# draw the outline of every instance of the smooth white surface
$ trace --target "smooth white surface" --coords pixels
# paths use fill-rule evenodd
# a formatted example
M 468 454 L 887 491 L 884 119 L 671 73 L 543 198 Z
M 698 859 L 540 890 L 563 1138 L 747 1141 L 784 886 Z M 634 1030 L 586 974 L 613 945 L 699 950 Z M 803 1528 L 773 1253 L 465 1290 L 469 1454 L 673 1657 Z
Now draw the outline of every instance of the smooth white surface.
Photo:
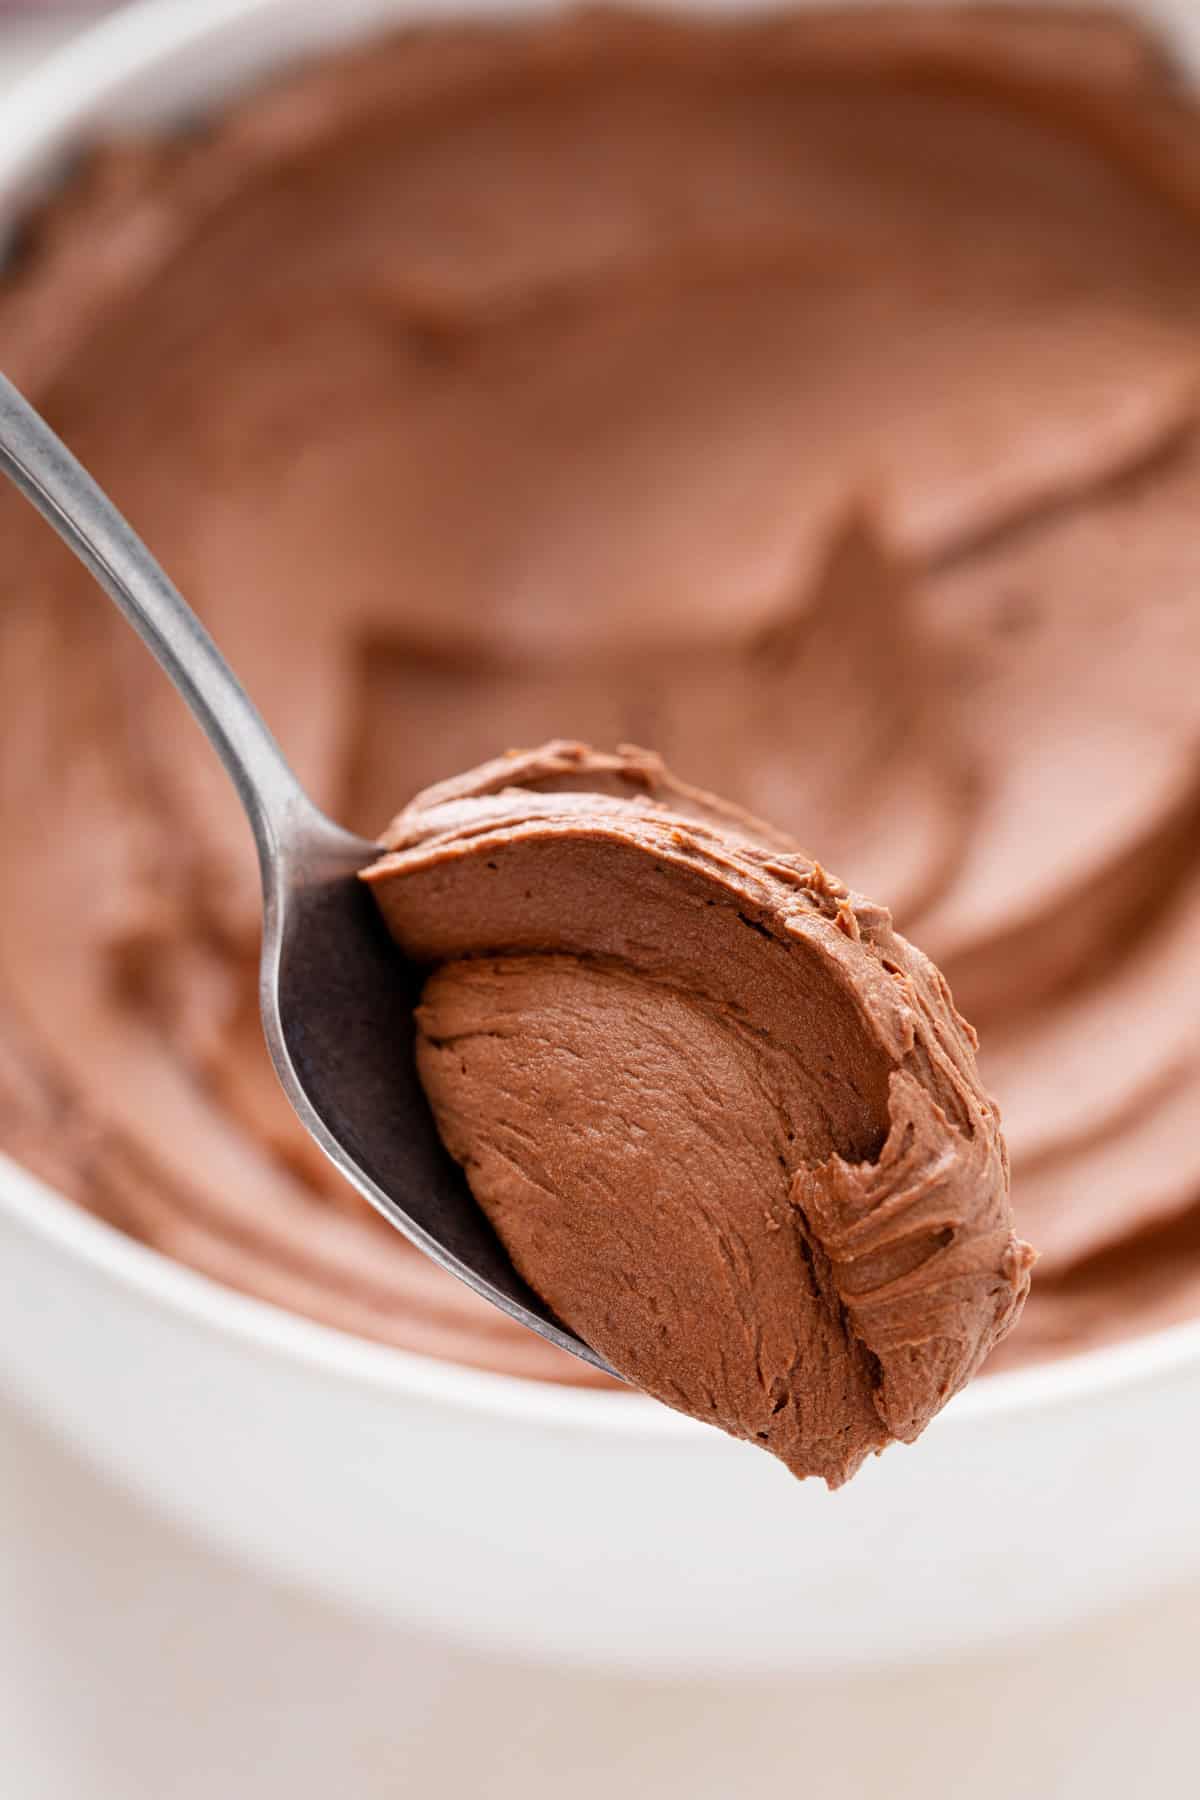
M 1002 1384 L 972 1390 L 914 1452 L 894 1452 L 839 1498 L 795 1487 L 763 1457 L 640 1406 L 429 1371 L 425 1396 L 393 1377 L 402 1360 L 273 1315 L 164 1265 L 67 1210 L 58 1233 L 15 1204 L 4 1212 L 6 1370 L 32 1406 L 176 1517 L 256 1560 L 394 1615 L 427 1620 L 502 1647 L 514 1638 L 553 1654 L 680 1665 L 801 1663 L 942 1648 L 972 1636 L 1029 1630 L 1170 1577 L 1196 1555 L 1195 1462 L 1171 1426 L 1199 1403 L 1195 1359 L 1117 1359 L 1107 1376 L 1050 1370 L 1013 1406 Z M 14 1423 L 14 1470 L 28 1462 L 34 1522 L 68 1521 L 63 1560 L 21 1514 L 1 1521 L 6 1546 L 23 1541 L 31 1554 L 20 1574 L 56 1622 L 63 1579 L 86 1603 L 32 1641 L 31 1681 L 63 1660 L 63 1693 L 92 1666 L 93 1696 L 109 1681 L 149 1702 L 171 1740 L 186 1690 L 171 1687 L 173 1660 L 210 1657 L 197 1682 L 244 1681 L 240 1642 L 220 1655 L 221 1621 L 197 1597 L 222 1594 L 235 1622 L 245 1607 L 265 1636 L 294 1609 L 315 1621 L 310 1645 L 287 1623 L 282 1669 L 299 1659 L 334 1740 L 355 1731 L 345 1666 L 320 1648 L 348 1632 L 368 1664 L 399 1659 L 388 1711 L 403 1736 L 399 1695 L 416 1663 L 429 1706 L 442 1704 L 430 1670 L 474 1693 L 482 1664 L 279 1595 L 122 1504 L 91 1477 Z M 629 1695 L 684 1689 L 511 1676 L 528 1694 L 572 1696 L 590 1722 L 639 1712 Z M 927 1695 L 945 1766 L 954 1738 L 944 1687 L 913 1673 L 872 1685 L 885 1717 L 907 1682 Z M 1155 1674 L 1162 1621 L 1198 1622 L 1195 1598 L 1140 1606 L 1134 1630 Z M 812 1769 L 787 1748 L 820 1729 L 839 1688 L 826 1677 L 812 1689 L 829 1703 L 776 1736 L 780 1768 Z M 730 1730 L 772 1742 L 772 1729 L 728 1700 Z M 134 1734 L 145 1726 L 141 1699 L 115 1724 L 108 1707 L 97 1731 Z M 796 1709 L 794 1681 L 763 1706 L 771 1727 Z M 130 1640 L 117 1596 L 129 1585 L 146 1635 Z M 696 1768 L 734 1772 L 700 1730 Z M 155 87 L 156 104 L 186 87 L 199 65 L 189 65 Z M 215 9 L 163 1 L 157 16 L 191 18 Z M 744 1551 L 728 1555 L 730 1519 L 751 1525 Z M 143 1590 L 145 1542 L 159 1545 L 160 1570 Z M 856 1740 L 839 1754 L 865 1755 L 847 1710 L 835 1731 Z M 11 150 L 22 115 L 10 107 L 0 155 Z M 96 1787 L 96 1795 L 164 1791 L 161 1777 L 148 1787 Z M 90 91 L 97 71 L 77 57 L 73 81 Z M 396 1746 L 386 1725 L 378 1766 L 383 1771 Z M 980 1722 L 964 1672 L 963 1716 Z M 77 1567 L 65 1547 L 76 1538 L 91 1550 Z M 260 1337 L 240 1326 L 251 1315 L 268 1321 Z M 1111 1630 L 1081 1643 L 1125 1643 Z M 550 1498 L 531 1508 L 540 1475 Z M 191 1310 L 179 1296 L 207 1292 Z M 647 1508 L 660 1528 L 647 1540 Z
M 872 1677 L 778 1679 L 729 1685 L 584 1677 L 473 1657 L 363 1621 L 228 1565 L 129 1503 L 0 1405 L 0 1792 L 14 1800 L 413 1800 L 739 1800 L 759 1792 L 850 1800 L 1184 1800 L 1196 1793 L 1194 1711 L 1200 1588 L 1138 1603 L 1111 1619 L 1016 1652 Z

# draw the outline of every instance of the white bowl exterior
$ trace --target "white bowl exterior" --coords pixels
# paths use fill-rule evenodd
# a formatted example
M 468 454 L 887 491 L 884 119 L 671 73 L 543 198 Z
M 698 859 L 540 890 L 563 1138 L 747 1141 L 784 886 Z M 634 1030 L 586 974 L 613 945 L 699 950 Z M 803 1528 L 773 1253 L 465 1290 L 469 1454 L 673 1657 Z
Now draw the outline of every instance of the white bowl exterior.
M 913 1450 L 893 1449 L 838 1495 L 793 1480 L 767 1457 L 633 1397 L 544 1388 L 403 1357 L 244 1299 L 125 1240 L 8 1164 L 0 1191 L 0 1255 L 9 1287 L 0 1317 L 0 1380 L 55 1431 L 147 1501 L 236 1555 L 358 1607 L 507 1653 L 660 1672 L 765 1672 L 925 1658 L 1067 1621 L 1200 1561 L 1178 1422 L 1193 1415 L 1200 1386 L 1198 1333 L 1189 1356 L 1142 1354 L 1140 1369 L 992 1382 L 954 1404 Z
M 0 1315 L 0 1382 L 54 1430 L 140 1496 L 242 1559 L 396 1620 L 518 1655 L 656 1672 L 741 1673 L 836 1667 L 935 1656 L 1061 1624 L 1200 1566 L 1189 1425 L 1200 1407 L 1200 1325 L 1030 1372 L 988 1379 L 951 1404 L 912 1451 L 895 1447 L 838 1495 L 793 1480 L 767 1457 L 633 1396 L 548 1387 L 462 1370 L 358 1341 L 232 1293 L 122 1237 L 0 1158 L 0 1261 L 7 1289 Z M 156 0 L 120 15 L 52 59 L 7 103 L 0 147 L 0 229 L 46 178 L 62 152 L 107 124 L 176 118 L 311 49 L 393 18 L 488 9 L 403 0 L 226 0 Z M 1200 21 L 1183 1 L 1154 8 L 1200 42 Z

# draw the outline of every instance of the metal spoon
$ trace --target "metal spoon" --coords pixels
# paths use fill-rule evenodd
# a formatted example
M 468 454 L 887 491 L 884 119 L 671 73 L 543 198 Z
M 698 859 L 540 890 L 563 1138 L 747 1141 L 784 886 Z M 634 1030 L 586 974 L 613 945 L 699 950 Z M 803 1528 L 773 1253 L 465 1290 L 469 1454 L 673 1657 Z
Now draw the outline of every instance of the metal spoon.
M 259 999 L 265 1036 L 278 1078 L 303 1125 L 339 1171 L 414 1245 L 521 1324 L 604 1371 L 604 1360 L 559 1322 L 518 1275 L 438 1137 L 415 1071 L 412 1012 L 418 977 L 390 941 L 357 872 L 376 857 L 380 847 L 327 820 L 303 790 L 258 712 L 198 619 L 115 507 L 27 400 L 0 374 L 0 466 L 101 585 L 168 674 L 214 744 L 248 816 L 258 850 L 264 901 Z

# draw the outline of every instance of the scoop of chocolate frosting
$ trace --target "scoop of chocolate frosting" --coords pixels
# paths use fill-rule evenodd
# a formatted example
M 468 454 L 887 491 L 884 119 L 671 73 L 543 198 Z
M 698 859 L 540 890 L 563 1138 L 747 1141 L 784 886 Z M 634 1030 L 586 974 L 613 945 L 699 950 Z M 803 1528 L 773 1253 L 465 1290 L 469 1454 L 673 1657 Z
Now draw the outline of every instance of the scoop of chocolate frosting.
M 663 1401 L 771 1450 L 795 1472 L 839 1484 L 892 1439 L 913 1440 L 1020 1315 L 1033 1253 L 1013 1233 L 1006 1154 L 995 1110 L 978 1084 L 972 1035 L 933 964 L 892 930 L 889 912 L 864 900 L 750 816 L 675 780 L 656 757 L 632 749 L 610 756 L 561 741 L 498 760 L 420 794 L 383 834 L 388 853 L 365 874 L 390 930 L 407 955 L 431 967 L 418 1013 L 418 1067 L 443 1137 L 522 1275 L 556 1312 L 618 1370 Z

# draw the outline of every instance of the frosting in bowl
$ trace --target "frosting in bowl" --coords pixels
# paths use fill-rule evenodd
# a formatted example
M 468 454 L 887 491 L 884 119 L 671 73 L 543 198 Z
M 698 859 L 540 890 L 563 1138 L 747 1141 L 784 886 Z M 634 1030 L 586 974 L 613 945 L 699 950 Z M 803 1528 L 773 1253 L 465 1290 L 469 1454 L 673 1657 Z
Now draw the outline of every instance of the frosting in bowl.
M 230 655 L 297 768 L 329 813 L 375 833 L 401 798 L 506 749 L 559 737 L 652 745 L 684 779 L 772 820 L 857 890 L 878 894 L 939 967 L 982 1037 L 981 1076 L 1005 1117 L 1018 1227 L 1044 1250 L 1025 1317 L 999 1358 L 1049 1354 L 1191 1315 L 1200 1303 L 1200 1041 L 1193 998 L 1200 947 L 1200 537 L 1200 126 L 1155 46 L 1113 19 L 1035 12 L 875 10 L 711 22 L 605 14 L 416 30 L 314 66 L 168 143 L 125 143 L 93 152 L 26 230 L 0 282 L 3 364 L 126 510 Z M 247 830 L 211 752 L 142 648 L 16 493 L 0 492 L 0 818 L 9 848 L 0 911 L 0 1145 L 124 1230 L 235 1286 L 353 1331 L 444 1357 L 548 1379 L 594 1378 L 428 1265 L 336 1182 L 276 1093 L 255 1016 L 256 873 Z

